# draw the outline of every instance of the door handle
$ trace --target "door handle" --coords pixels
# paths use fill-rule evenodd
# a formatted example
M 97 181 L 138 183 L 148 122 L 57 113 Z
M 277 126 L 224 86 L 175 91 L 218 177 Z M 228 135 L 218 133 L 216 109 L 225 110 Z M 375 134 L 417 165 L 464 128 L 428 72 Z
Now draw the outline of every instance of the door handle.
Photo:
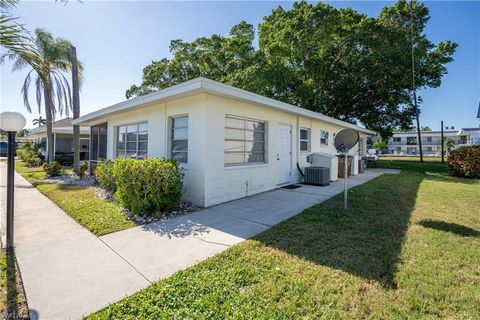
M 281 160 L 279 158 L 279 154 L 277 152 L 277 161 Z

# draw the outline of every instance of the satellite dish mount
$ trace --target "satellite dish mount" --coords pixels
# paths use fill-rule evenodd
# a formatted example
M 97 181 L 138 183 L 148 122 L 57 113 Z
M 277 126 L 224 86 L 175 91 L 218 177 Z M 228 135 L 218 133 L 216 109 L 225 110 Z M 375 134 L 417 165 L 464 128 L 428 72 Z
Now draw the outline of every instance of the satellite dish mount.
M 356 130 L 347 128 L 341 130 L 336 134 L 334 144 L 336 148 L 340 155 L 344 157 L 344 209 L 347 209 L 348 205 L 347 199 L 348 197 L 347 193 L 348 187 L 347 183 L 348 177 L 348 152 L 358 143 L 359 139 L 359 134 Z

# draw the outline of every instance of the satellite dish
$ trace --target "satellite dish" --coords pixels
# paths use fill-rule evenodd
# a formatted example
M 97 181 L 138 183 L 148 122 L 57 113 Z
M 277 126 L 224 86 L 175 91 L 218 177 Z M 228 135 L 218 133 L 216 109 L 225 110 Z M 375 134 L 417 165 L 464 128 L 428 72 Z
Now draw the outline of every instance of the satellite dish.
M 346 153 L 352 148 L 356 145 L 359 140 L 359 135 L 357 131 L 353 129 L 350 129 L 346 128 L 348 129 L 343 129 L 338 132 L 335 137 L 334 144 L 336 149 L 341 153 Z
M 344 179 L 344 209 L 347 209 L 348 204 L 347 203 L 347 194 L 348 186 L 347 188 L 348 170 L 349 163 L 348 158 L 348 151 L 352 148 L 358 143 L 359 139 L 359 134 L 356 130 L 347 128 L 348 129 L 343 129 L 338 132 L 335 137 L 334 143 L 335 147 L 339 153 L 343 154 Z

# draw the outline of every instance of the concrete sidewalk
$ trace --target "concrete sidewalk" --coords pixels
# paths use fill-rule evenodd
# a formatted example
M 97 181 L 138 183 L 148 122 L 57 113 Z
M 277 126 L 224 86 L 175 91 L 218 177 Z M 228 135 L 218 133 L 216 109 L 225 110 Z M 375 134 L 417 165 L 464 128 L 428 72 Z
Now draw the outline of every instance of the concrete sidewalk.
M 147 286 L 152 282 L 165 277 L 205 259 L 259 233 L 315 204 L 322 202 L 343 190 L 343 181 L 338 181 L 327 187 L 304 186 L 291 190 L 280 189 L 208 208 L 195 213 L 114 233 L 98 238 L 82 227 L 17 174 L 16 179 L 15 232 L 16 252 L 24 284 L 28 302 L 33 318 L 48 319 L 76 319 L 94 312 Z M 399 173 L 394 170 L 375 169 L 349 179 L 350 187 L 364 183 L 384 173 Z M 5 179 L 2 178 L 2 216 L 5 211 Z M 0 167 L 4 177 L 5 169 L 4 162 Z

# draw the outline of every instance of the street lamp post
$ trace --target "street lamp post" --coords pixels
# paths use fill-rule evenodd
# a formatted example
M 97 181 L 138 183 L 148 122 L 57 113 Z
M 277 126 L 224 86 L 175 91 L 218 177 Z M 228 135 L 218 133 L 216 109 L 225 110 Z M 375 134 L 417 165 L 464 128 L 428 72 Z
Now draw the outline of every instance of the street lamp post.
M 20 113 L 14 112 L 2 112 L 0 115 L 0 128 L 7 132 L 8 140 L 7 169 L 7 213 L 6 240 L 6 245 L 7 253 L 11 254 L 14 250 L 13 240 L 14 230 L 14 169 L 15 161 L 14 163 L 15 151 L 15 133 L 24 128 L 26 124 L 26 120 Z

